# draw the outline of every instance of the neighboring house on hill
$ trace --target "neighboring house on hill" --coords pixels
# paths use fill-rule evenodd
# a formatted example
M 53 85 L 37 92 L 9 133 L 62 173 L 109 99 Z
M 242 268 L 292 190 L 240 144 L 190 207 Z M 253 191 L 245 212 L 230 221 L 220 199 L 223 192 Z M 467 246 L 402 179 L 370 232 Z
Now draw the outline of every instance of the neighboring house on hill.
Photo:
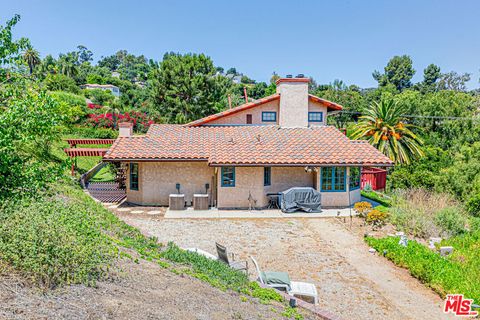
M 308 94 L 308 78 L 282 78 L 277 81 L 277 93 L 254 102 L 249 103 L 182 125 L 153 124 L 145 136 L 131 136 L 131 127 L 124 123 L 118 138 L 104 157 L 103 161 L 120 162 L 127 165 L 127 201 L 142 205 L 168 205 L 170 194 L 177 193 L 177 183 L 189 205 L 195 193 L 208 193 L 211 205 L 220 208 L 248 208 L 253 200 L 257 207 L 264 207 L 268 204 L 267 193 L 275 193 L 294 187 L 312 187 L 321 192 L 322 207 L 345 207 L 360 200 L 360 184 L 361 168 L 365 166 L 393 166 L 392 161 L 365 141 L 352 141 L 336 128 L 326 125 L 328 112 L 343 109 L 340 105 Z
M 109 84 L 104 85 L 96 84 L 86 84 L 82 86 L 82 88 L 87 89 L 96 89 L 107 90 L 111 91 L 114 96 L 119 97 L 121 93 L 119 87 Z

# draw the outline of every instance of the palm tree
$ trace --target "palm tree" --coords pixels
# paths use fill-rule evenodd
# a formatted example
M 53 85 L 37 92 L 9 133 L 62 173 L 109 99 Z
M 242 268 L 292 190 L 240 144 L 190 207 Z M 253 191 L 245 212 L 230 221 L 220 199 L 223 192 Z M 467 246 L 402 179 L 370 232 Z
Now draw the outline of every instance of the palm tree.
M 405 123 L 402 115 L 403 111 L 392 99 L 382 99 L 379 103 L 375 102 L 364 111 L 364 115 L 358 119 L 361 119 L 352 135 L 352 139 L 365 139 L 397 164 L 409 164 L 413 160 L 424 156 L 424 151 L 422 150 L 423 140 L 409 129 L 416 127 L 414 125 Z
M 104 115 L 105 117 L 108 113 L 112 113 L 113 129 L 117 129 L 118 120 L 119 116 L 121 113 L 121 109 L 117 106 L 103 106 L 103 108 L 105 111 Z
M 30 76 L 32 74 L 35 67 L 41 63 L 41 58 L 40 60 L 39 52 L 32 47 L 30 45 L 25 51 L 23 55 L 24 60 L 26 61 L 29 67 L 30 72 Z
M 60 66 L 60 73 L 70 77 L 75 77 L 78 73 L 78 56 L 71 52 L 66 54 L 61 54 L 58 63 Z

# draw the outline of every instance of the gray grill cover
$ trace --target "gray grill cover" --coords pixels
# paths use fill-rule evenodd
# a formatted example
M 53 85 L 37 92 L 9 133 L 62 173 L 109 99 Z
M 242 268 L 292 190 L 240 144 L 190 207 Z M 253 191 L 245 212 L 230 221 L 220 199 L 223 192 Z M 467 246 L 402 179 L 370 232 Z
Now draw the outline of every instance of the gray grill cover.
M 282 212 L 290 213 L 301 210 L 307 212 L 321 212 L 321 194 L 313 188 L 309 187 L 294 187 L 282 192 L 281 193 L 281 208 Z

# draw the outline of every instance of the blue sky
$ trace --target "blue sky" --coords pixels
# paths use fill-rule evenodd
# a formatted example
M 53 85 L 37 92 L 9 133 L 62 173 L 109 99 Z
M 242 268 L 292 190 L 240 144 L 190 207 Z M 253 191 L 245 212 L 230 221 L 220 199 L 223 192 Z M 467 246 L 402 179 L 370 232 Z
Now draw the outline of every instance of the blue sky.
M 233 67 L 258 81 L 268 81 L 273 71 L 281 75 L 303 73 L 316 79 L 318 83 L 328 83 L 336 79 L 363 87 L 376 86 L 371 74 L 376 69 L 381 71 L 391 56 L 405 54 L 411 55 L 417 72 L 413 80 L 421 81 L 424 67 L 431 63 L 438 64 L 442 70 L 473 73 L 469 88 L 479 87 L 480 51 L 480 36 L 478 20 L 480 1 L 445 1 L 441 0 L 405 1 L 333 1 L 253 1 L 248 0 L 236 1 L 132 1 L 116 0 L 48 1 L 0 0 L 0 20 L 2 24 L 16 12 L 23 17 L 15 30 L 15 35 L 28 37 L 42 55 L 68 52 L 81 43 L 93 51 L 96 59 L 123 49 L 158 60 L 168 51 L 205 53 L 211 57 L 215 64 L 226 68 Z

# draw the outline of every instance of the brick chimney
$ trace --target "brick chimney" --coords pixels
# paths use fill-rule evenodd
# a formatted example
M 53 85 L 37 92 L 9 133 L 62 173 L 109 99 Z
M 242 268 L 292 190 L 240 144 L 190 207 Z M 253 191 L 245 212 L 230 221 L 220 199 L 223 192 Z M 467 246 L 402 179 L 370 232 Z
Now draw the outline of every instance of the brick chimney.
M 290 74 L 285 78 L 281 78 L 276 81 L 277 88 L 276 91 L 280 94 L 279 117 L 279 125 L 283 127 L 308 127 L 308 88 L 309 78 L 305 78 L 303 74 L 301 74 L 294 78 Z
M 119 123 L 119 137 L 131 137 L 133 134 L 133 123 L 127 122 L 121 122 L 123 123 Z

